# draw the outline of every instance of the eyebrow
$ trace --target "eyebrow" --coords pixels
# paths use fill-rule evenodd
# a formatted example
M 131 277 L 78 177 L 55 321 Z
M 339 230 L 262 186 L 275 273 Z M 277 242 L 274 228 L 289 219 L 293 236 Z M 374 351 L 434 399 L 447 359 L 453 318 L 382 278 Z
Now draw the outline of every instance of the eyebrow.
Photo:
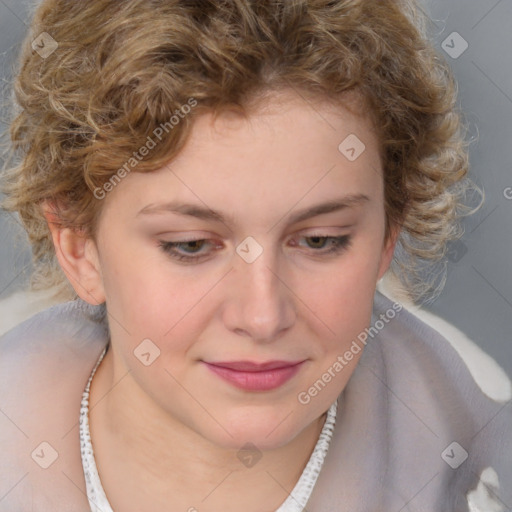
M 204 220 L 219 222 L 229 226 L 234 224 L 232 217 L 209 208 L 190 203 L 175 202 L 152 204 L 148 205 L 139 211 L 136 216 L 147 214 L 151 214 L 172 213 L 196 218 Z M 296 212 L 288 217 L 288 223 L 291 224 L 297 223 L 319 215 L 326 214 L 356 206 L 370 200 L 369 197 L 363 194 L 352 194 L 338 198 L 303 209 Z

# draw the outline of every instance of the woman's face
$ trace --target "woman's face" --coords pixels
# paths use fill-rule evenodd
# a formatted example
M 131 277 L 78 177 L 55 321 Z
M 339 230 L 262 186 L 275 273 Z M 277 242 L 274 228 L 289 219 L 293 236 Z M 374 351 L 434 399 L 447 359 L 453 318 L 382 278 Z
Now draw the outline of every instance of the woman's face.
M 394 246 L 384 241 L 385 221 L 382 172 L 376 136 L 369 121 L 343 110 L 307 102 L 289 93 L 274 96 L 267 109 L 245 120 L 231 115 L 220 116 L 214 125 L 210 113 L 198 118 L 185 148 L 168 166 L 149 174 L 132 172 L 105 197 L 97 238 L 97 265 L 108 310 L 115 369 L 120 374 L 129 370 L 140 397 L 146 398 L 162 412 L 219 446 L 237 449 L 249 441 L 263 450 L 284 445 L 325 412 L 343 390 L 361 355 L 360 351 L 316 393 L 307 392 L 349 348 L 370 322 L 375 286 L 389 264 Z M 280 361 L 289 368 L 258 373 L 215 368 L 215 363 L 254 362 L 261 363 Z

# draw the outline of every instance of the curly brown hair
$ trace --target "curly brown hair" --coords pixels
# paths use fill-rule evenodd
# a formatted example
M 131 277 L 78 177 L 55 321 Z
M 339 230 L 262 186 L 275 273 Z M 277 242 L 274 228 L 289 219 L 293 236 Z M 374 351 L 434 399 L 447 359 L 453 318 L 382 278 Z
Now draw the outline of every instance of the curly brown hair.
M 102 202 L 96 191 L 118 175 L 136 148 L 142 147 L 158 127 L 167 126 L 165 135 L 146 157 L 136 161 L 135 172 L 148 172 L 161 168 L 183 148 L 197 115 L 208 111 L 216 114 L 231 108 L 246 116 L 268 92 L 288 87 L 305 97 L 343 103 L 351 91 L 359 94 L 378 134 L 384 171 L 387 236 L 393 224 L 402 228 L 391 268 L 417 302 L 443 281 L 443 273 L 431 272 L 443 259 L 448 242 L 462 236 L 460 217 L 469 213 L 464 199 L 472 183 L 467 179 L 468 161 L 466 130 L 456 103 L 458 87 L 446 61 L 438 54 L 429 36 L 429 19 L 416 0 L 98 0 L 90 1 L 44 0 L 34 11 L 30 31 L 23 42 L 13 89 L 17 105 L 11 113 L 9 154 L 4 165 L 4 209 L 18 212 L 32 245 L 34 262 L 33 289 L 68 283 L 56 260 L 51 236 L 41 207 L 44 200 L 58 205 L 58 219 L 63 226 L 79 229 L 94 238 Z M 195 106 L 172 127 L 168 121 L 193 100 Z M 50 55 L 42 55 L 32 43 L 37 39 L 40 48 L 59 45 Z M 70 298 L 76 296 L 69 286 Z

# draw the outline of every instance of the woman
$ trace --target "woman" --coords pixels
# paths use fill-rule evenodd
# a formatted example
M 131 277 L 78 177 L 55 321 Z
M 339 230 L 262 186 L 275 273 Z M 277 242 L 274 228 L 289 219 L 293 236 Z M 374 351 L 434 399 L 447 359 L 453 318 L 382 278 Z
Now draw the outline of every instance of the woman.
M 0 510 L 35 510 L 196 511 L 478 510 L 483 482 L 494 506 L 510 506 L 510 410 L 484 396 L 447 340 L 375 290 L 390 265 L 418 301 L 442 282 L 442 275 L 423 272 L 440 263 L 446 243 L 460 235 L 459 221 L 466 189 L 467 155 L 460 118 L 455 110 L 455 85 L 447 67 L 426 39 L 425 21 L 415 1 L 339 1 L 249 2 L 102 0 L 81 4 L 49 0 L 38 6 L 22 55 L 15 90 L 21 110 L 11 124 L 12 147 L 23 159 L 5 177 L 6 208 L 19 212 L 34 248 L 36 284 L 71 286 L 70 302 L 48 309 L 3 336 L 0 405 L 7 425 L 1 441 L 7 463 L 1 480 L 7 482 Z

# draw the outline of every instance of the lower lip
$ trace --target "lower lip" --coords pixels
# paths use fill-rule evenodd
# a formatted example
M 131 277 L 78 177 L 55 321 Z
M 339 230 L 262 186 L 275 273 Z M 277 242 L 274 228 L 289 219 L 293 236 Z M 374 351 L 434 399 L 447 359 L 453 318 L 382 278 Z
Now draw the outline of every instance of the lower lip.
M 252 391 L 266 391 L 278 388 L 294 376 L 300 369 L 302 363 L 287 367 L 265 371 L 255 372 L 251 372 L 237 371 L 205 363 L 208 368 L 217 375 L 237 387 L 241 389 Z

